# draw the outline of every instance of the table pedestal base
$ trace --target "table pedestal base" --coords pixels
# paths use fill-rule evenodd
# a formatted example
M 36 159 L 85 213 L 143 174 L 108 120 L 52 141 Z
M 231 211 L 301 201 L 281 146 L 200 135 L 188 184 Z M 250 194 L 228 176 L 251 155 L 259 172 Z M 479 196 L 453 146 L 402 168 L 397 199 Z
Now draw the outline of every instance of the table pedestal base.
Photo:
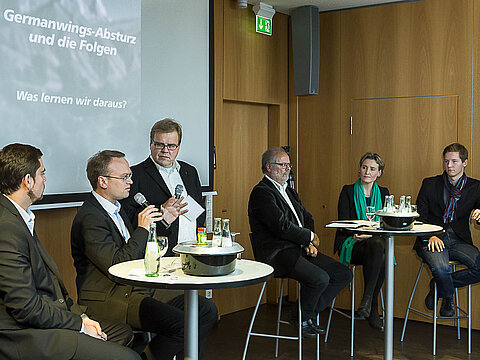
M 184 331 L 185 353 L 185 360 L 198 360 L 198 290 L 185 290 L 184 294 L 185 298 L 185 316 Z

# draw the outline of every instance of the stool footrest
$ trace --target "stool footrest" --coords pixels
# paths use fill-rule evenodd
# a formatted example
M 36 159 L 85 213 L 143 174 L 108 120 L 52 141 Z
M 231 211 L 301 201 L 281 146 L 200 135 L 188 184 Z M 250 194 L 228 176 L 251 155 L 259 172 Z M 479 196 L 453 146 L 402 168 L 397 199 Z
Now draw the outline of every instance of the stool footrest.
M 284 339 L 291 340 L 299 340 L 298 336 L 295 337 L 291 336 L 285 336 L 272 334 L 258 333 L 251 332 L 251 336 L 265 337 L 270 338 Z

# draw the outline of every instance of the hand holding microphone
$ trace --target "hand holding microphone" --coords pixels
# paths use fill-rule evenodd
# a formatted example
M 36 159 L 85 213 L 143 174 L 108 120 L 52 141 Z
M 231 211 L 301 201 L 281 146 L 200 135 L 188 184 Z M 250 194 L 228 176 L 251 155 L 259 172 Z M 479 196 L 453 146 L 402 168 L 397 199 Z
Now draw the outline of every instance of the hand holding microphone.
M 150 205 L 143 194 L 138 193 L 134 196 L 134 200 L 145 208 L 138 214 L 138 226 L 145 228 L 148 231 L 151 223 L 157 221 L 162 221 L 162 214 L 154 205 Z M 163 226 L 168 227 L 168 222 Z

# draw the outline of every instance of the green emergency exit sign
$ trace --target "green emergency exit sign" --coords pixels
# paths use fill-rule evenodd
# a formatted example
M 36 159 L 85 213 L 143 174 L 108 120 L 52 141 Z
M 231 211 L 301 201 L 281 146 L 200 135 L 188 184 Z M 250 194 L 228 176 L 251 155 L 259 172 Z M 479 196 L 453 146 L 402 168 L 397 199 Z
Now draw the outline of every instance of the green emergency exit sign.
M 256 15 L 256 32 L 264 34 L 271 36 L 272 34 L 272 20 L 267 18 Z

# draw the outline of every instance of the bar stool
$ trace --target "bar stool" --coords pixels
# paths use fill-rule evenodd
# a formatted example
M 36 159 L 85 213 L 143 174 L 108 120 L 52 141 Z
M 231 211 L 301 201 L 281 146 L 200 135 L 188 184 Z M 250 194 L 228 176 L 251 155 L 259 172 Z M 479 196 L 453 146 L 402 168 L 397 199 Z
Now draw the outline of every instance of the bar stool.
M 355 272 L 356 267 L 354 264 L 352 267 L 352 272 L 353 276 L 349 286 L 351 293 L 351 310 L 348 312 L 334 307 L 336 296 L 333 300 L 330 309 L 329 315 L 324 342 L 327 343 L 329 333 L 332 315 L 333 311 L 334 311 L 350 319 L 351 320 L 350 357 L 354 357 L 354 320 L 365 320 L 365 317 L 355 317 Z M 380 293 L 382 309 L 382 321 L 384 318 L 384 308 L 383 293 L 381 288 Z
M 457 339 L 460 340 L 460 319 L 468 319 L 468 353 L 471 354 L 471 284 L 468 285 L 468 312 L 465 311 L 458 306 L 458 289 L 455 287 L 455 303 L 456 315 L 451 317 L 437 316 L 437 286 L 435 281 L 434 292 L 434 305 L 433 314 L 428 314 L 417 309 L 411 307 L 411 305 L 420 277 L 425 264 L 426 263 L 422 262 L 413 288 L 407 308 L 401 338 L 401 342 L 403 342 L 409 314 L 410 311 L 429 317 L 433 319 L 433 355 L 436 356 L 437 319 L 454 319 L 457 326 Z M 457 261 L 449 261 L 452 271 L 455 272 L 457 265 L 464 265 Z
M 252 331 L 254 323 L 261 300 L 266 286 L 266 282 L 264 282 L 252 317 L 249 328 L 242 359 L 245 360 L 250 339 L 251 336 L 274 338 L 276 339 L 275 356 L 277 359 L 279 350 L 279 339 L 292 340 L 298 340 L 298 354 L 299 360 L 302 360 L 302 332 L 301 325 L 302 313 L 300 303 L 300 283 L 298 283 L 298 332 L 298 336 L 286 336 L 280 335 L 280 324 L 289 324 L 289 322 L 281 319 L 281 314 L 283 299 L 283 291 L 285 278 L 281 278 L 280 298 L 279 300 L 276 324 L 276 334 L 260 333 Z M 316 359 L 319 360 L 320 356 L 320 339 L 318 334 L 316 340 L 317 348 Z M 319 323 L 319 315 L 317 315 L 317 326 Z

